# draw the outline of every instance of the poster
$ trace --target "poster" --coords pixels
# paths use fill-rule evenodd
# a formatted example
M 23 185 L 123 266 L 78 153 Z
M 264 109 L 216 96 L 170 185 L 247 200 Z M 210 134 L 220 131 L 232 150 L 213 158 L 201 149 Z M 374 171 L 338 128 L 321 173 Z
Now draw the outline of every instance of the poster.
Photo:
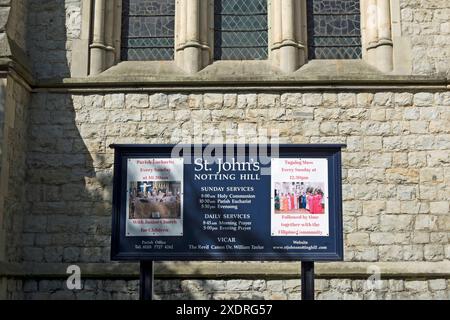
M 275 237 L 280 236 L 329 236 L 329 219 L 328 164 L 326 159 L 302 158 L 278 158 L 272 159 L 271 170 L 271 235 Z
M 128 159 L 127 175 L 126 236 L 130 237 L 137 236 L 183 236 L 183 159 L 157 158 L 151 159 Z

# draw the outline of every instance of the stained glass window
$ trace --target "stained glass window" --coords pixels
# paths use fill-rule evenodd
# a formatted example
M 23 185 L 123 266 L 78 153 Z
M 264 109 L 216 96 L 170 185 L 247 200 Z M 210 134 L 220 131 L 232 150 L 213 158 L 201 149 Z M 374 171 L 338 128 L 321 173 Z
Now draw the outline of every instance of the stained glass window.
M 121 54 L 122 60 L 142 61 L 145 60 L 172 60 L 174 56 L 174 34 L 175 4 L 175 0 L 123 0 L 122 27 L 122 35 Z
M 267 0 L 214 0 L 214 24 L 215 28 L 214 33 L 215 38 L 214 45 L 214 54 L 215 60 L 260 60 L 267 59 L 268 51 L 268 35 Z
M 308 42 L 309 59 L 361 59 L 361 41 L 360 18 L 360 1 L 352 0 L 307 0 Z

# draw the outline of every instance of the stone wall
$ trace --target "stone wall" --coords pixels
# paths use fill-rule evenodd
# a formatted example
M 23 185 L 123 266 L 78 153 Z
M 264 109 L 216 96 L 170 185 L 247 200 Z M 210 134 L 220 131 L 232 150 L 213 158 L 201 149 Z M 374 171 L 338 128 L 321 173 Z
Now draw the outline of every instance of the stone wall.
M 21 50 L 23 55 L 27 50 L 27 45 L 26 38 L 28 25 L 23 22 L 27 21 L 28 9 L 26 2 L 26 0 L 15 0 L 11 2 L 11 9 L 8 20 L 7 31 L 10 41 L 13 41 L 15 45 Z
M 112 143 L 166 143 L 189 142 L 189 137 L 201 137 L 207 142 L 217 142 L 226 133 L 229 138 L 248 137 L 247 142 L 254 142 L 258 130 L 278 130 L 283 143 L 344 143 L 348 145 L 343 154 L 343 177 L 345 261 L 441 261 L 450 259 L 450 222 L 448 197 L 450 185 L 450 92 L 328 92 L 323 93 L 308 92 L 286 93 L 279 92 L 261 93 L 205 93 L 72 95 L 44 93 L 34 94 L 30 110 L 28 166 L 26 193 L 30 208 L 25 217 L 23 240 L 24 263 L 56 263 L 109 262 L 109 256 L 113 152 L 107 146 Z M 338 280 L 329 280 L 338 287 L 327 289 L 318 297 L 369 297 L 370 293 L 363 292 L 358 289 L 339 289 Z M 406 297 L 415 285 L 428 287 L 427 281 L 412 282 L 410 289 L 386 289 L 383 297 Z M 435 291 L 431 290 L 419 293 L 430 297 L 445 295 L 446 288 Z M 280 293 L 280 297 L 294 297 L 298 292 Z M 272 295 L 272 290 L 263 290 L 264 297 Z M 359 286 L 348 280 L 345 286 Z M 131 298 L 135 296 L 132 289 L 127 289 Z M 34 284 L 23 283 L 30 288 L 35 288 Z M 113 297 L 110 292 L 104 297 Z
M 0 66 L 4 69 L 9 62 L 13 61 L 16 69 L 29 73 L 27 54 L 27 40 L 26 42 L 27 26 L 26 22 L 28 15 L 28 8 L 26 4 L 26 0 L 4 0 L 0 2 Z
M 439 74 L 448 75 L 449 71 L 450 55 L 450 49 L 448 45 L 450 42 L 450 23 L 448 18 L 450 15 L 450 5 L 449 1 L 443 0 L 401 0 L 401 23 L 403 35 L 410 37 L 412 49 L 413 67 L 413 73 L 426 75 L 435 74 Z
M 27 25 L 29 29 L 34 31 L 26 33 L 28 37 L 27 42 L 29 46 L 29 55 L 30 63 L 33 67 L 34 76 L 41 79 L 70 77 L 70 66 L 72 47 L 72 39 L 80 37 L 81 27 L 81 0 L 30 0 L 28 5 L 29 11 Z
M 450 257 L 449 233 L 450 223 L 448 195 L 450 186 L 450 96 L 449 92 L 427 93 L 394 92 L 328 93 L 281 93 L 268 94 L 230 94 L 208 93 L 203 95 L 191 94 L 127 94 L 80 96 L 34 94 L 29 131 L 28 175 L 27 194 L 31 207 L 25 223 L 25 260 L 39 262 L 102 262 L 108 260 L 110 225 L 111 182 L 113 154 L 108 145 L 112 143 L 153 143 L 188 142 L 195 133 L 202 133 L 205 142 L 216 141 L 219 130 L 236 129 L 228 137 L 248 136 L 253 143 L 258 130 L 271 128 L 279 131 L 282 143 L 344 143 L 348 145 L 343 154 L 344 229 L 346 236 L 346 261 L 439 261 Z
M 4 133 L 2 160 L 1 185 L 0 203 L 3 210 L 3 229 L 6 236 L 5 241 L 7 244 L 5 253 L 6 261 L 11 261 L 16 262 L 22 260 L 22 250 L 23 246 L 22 242 L 23 222 L 24 213 L 27 211 L 27 204 L 25 195 L 26 187 L 26 165 L 27 135 L 27 125 L 28 117 L 27 108 L 30 96 L 29 91 L 18 82 L 8 77 L 6 93 Z
M 188 300 L 196 299 L 207 300 L 225 300 L 230 299 L 253 300 L 299 300 L 301 296 L 301 285 L 299 279 L 278 280 L 257 280 L 236 279 L 232 280 L 155 280 L 155 299 Z M 423 280 L 410 280 L 406 281 L 397 279 L 381 280 L 378 287 L 374 290 L 368 287 L 365 280 L 343 279 L 316 279 L 315 283 L 316 289 L 315 296 L 317 300 L 338 299 L 354 300 L 371 299 L 403 300 L 408 299 L 450 299 L 450 280 L 441 279 Z M 19 298 L 32 299 L 76 299 L 83 300 L 102 299 L 134 300 L 138 298 L 139 281 L 135 280 L 105 280 L 101 281 L 89 280 L 82 281 L 82 290 L 72 291 L 66 289 L 64 280 L 28 280 L 23 283 L 23 294 Z M 17 283 L 11 283 L 10 285 L 14 290 Z
M 30 94 L 27 88 L 13 78 L 9 77 L 3 81 L 4 86 L 3 90 L 5 95 L 4 116 L 4 122 L 2 128 L 1 150 L 0 193 L 0 264 L 3 262 L 18 262 L 22 261 L 22 252 L 23 220 L 25 212 L 28 210 L 25 194 L 26 187 L 26 164 L 27 134 L 28 115 L 27 110 Z M 2 287 L 4 279 L 0 277 L 0 299 L 4 296 L 5 287 Z

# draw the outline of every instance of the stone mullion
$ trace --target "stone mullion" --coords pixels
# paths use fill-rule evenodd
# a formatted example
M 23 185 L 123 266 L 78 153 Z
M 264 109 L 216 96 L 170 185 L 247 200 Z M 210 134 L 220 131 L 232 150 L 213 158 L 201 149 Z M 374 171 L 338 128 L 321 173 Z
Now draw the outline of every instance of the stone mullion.
M 271 27 L 272 33 L 271 37 L 272 41 L 273 63 L 278 66 L 283 72 L 290 73 L 296 71 L 305 61 L 306 54 L 305 53 L 306 48 L 304 44 L 305 42 L 303 36 L 304 32 L 300 32 L 301 26 L 305 26 L 303 19 L 302 9 L 306 8 L 305 5 L 304 0 L 281 0 L 277 1 L 273 1 L 271 7 L 271 14 L 273 18 L 271 20 L 273 24 Z
M 105 0 L 94 0 L 93 30 L 92 31 L 92 42 L 90 45 L 90 75 L 96 75 L 100 73 L 104 70 L 105 62 L 105 51 L 106 47 L 105 42 Z
M 202 59 L 201 68 L 205 67 L 210 63 L 211 57 L 211 53 L 210 49 L 208 45 L 209 31 L 209 16 L 208 12 L 209 12 L 210 5 L 209 1 L 201 0 L 200 15 L 200 41 L 202 53 Z
M 377 57 L 380 64 L 379 69 L 384 72 L 390 72 L 393 68 L 393 47 L 391 31 L 391 26 L 390 5 L 389 0 L 377 0 L 378 22 L 378 40 Z
M 122 17 L 122 0 L 114 0 L 115 4 L 114 9 L 114 16 L 113 37 L 113 45 L 115 49 L 114 56 L 114 60 L 113 64 L 114 64 L 120 61 L 121 53 L 121 49 Z
M 367 35 L 366 26 L 367 24 L 366 19 L 367 5 L 367 1 L 363 0 L 361 0 L 360 3 L 360 8 L 361 16 L 360 14 L 361 32 L 362 58 L 367 61 Z
M 200 32 L 200 0 L 186 0 L 186 7 L 187 19 L 185 29 L 186 27 L 186 41 L 184 44 L 184 64 L 185 70 L 189 73 L 194 73 L 199 71 L 201 67 L 201 57 Z
M 300 66 L 306 63 L 307 59 L 307 47 L 308 49 L 307 42 L 307 8 L 306 1 L 300 0 L 302 1 L 295 1 L 295 9 L 297 13 L 300 18 L 296 20 L 296 32 L 298 39 L 299 43 L 303 46 L 302 50 L 299 50 L 299 62 Z
M 115 0 L 107 0 L 106 4 L 105 15 L 105 49 L 106 53 L 105 62 L 105 66 L 104 64 L 105 69 L 111 67 L 114 63 L 115 57 L 114 38 L 114 34 L 115 16 L 114 14 Z
M 184 52 L 182 46 L 186 40 L 186 31 L 185 27 L 187 18 L 186 15 L 186 4 L 185 0 L 176 0 L 175 19 L 175 60 L 178 66 L 183 68 L 184 62 Z
M 393 70 L 393 47 L 391 31 L 390 5 L 389 0 L 361 0 L 365 2 L 361 6 L 363 10 L 362 12 L 364 25 L 362 29 L 364 33 L 363 37 L 364 43 L 363 47 L 367 50 L 364 55 L 368 63 L 376 67 L 385 73 Z
M 281 13 L 282 17 L 281 22 L 281 30 L 282 40 L 280 50 L 280 68 L 285 72 L 292 72 L 297 69 L 298 61 L 296 44 L 295 29 L 295 19 L 296 21 L 294 6 L 294 0 L 281 0 Z
M 272 61 L 275 65 L 279 66 L 279 46 L 282 40 L 281 35 L 281 1 L 277 0 L 270 1 L 269 9 L 269 13 L 270 19 L 269 18 L 270 27 L 269 25 L 270 34 L 269 38 L 271 42 L 270 53 L 270 57 Z
M 179 0 L 177 3 L 177 28 L 176 33 L 178 34 L 176 48 L 177 53 L 176 57 L 178 65 L 184 69 L 188 73 L 192 74 L 199 71 L 210 62 L 211 50 L 208 44 L 209 36 L 209 1 L 195 0 Z

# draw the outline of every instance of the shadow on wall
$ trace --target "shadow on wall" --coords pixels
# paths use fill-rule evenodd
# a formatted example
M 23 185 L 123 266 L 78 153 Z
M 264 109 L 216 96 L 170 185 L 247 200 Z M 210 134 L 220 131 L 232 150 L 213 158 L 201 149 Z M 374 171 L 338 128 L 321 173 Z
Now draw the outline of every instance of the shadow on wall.
M 24 214 L 22 263 L 39 265 L 38 270 L 44 270 L 47 263 L 62 263 L 60 272 L 65 273 L 66 264 L 97 263 L 110 263 L 111 202 L 112 188 L 112 169 L 113 155 L 106 144 L 106 127 L 99 115 L 108 113 L 104 109 L 104 97 L 97 95 L 75 95 L 41 91 L 33 93 L 29 109 L 29 117 L 27 147 L 26 197 L 28 209 Z M 28 25 L 33 32 L 28 32 L 28 52 L 34 76 L 38 79 L 61 79 L 70 76 L 70 56 L 66 50 L 77 33 L 74 16 L 79 11 L 80 1 L 40 0 L 32 0 L 28 2 L 29 8 Z M 41 299 L 70 299 L 85 298 L 102 299 L 121 298 L 112 292 L 130 292 L 129 297 L 135 298 L 138 288 L 135 280 L 132 288 L 127 287 L 131 281 L 110 280 L 98 281 L 94 279 L 83 281 L 85 287 L 80 292 L 67 290 L 65 279 L 36 279 L 22 280 L 23 297 L 15 292 L 10 292 L 10 298 Z M 104 286 L 109 286 L 111 291 L 106 290 Z
M 5 111 L 6 91 L 6 79 L 2 78 L 0 78 L 0 159 L 3 159 L 2 158 L 3 150 L 3 143 L 4 135 L 3 137 L 4 131 Z M 1 171 L 2 161 L 0 160 L 0 174 L 1 176 Z
M 45 264 L 60 264 L 64 270 L 58 271 L 64 275 L 67 264 L 110 263 L 111 208 L 113 153 L 108 147 L 108 137 L 114 136 L 111 131 L 122 130 L 119 124 L 108 125 L 109 110 L 105 110 L 105 97 L 101 95 L 76 95 L 40 91 L 33 93 L 29 111 L 26 193 L 29 210 L 24 214 L 23 263 L 39 265 L 38 270 L 45 270 Z M 74 32 L 67 29 L 71 11 L 79 0 L 31 0 L 29 11 L 30 29 L 34 30 L 28 34 L 30 46 L 29 54 L 34 74 L 38 79 L 62 79 L 70 74 L 69 60 L 66 49 Z M 82 291 L 67 290 L 66 279 L 35 279 L 29 278 L 21 283 L 25 299 L 136 299 L 138 295 L 138 280 L 125 279 L 119 280 L 84 279 Z M 233 297 L 225 293 L 230 288 L 226 280 L 173 280 L 161 279 L 156 282 L 157 299 L 203 299 Z M 262 293 L 255 288 L 248 298 L 263 298 Z M 202 278 L 200 270 L 193 270 L 193 277 Z M 114 116 L 126 116 L 126 110 Z
M 69 62 L 72 39 L 79 37 L 81 26 L 81 0 L 28 0 L 28 19 L 27 23 L 29 32 L 27 32 L 28 54 L 34 77 L 38 79 L 50 79 L 59 80 L 70 76 Z
M 262 300 L 270 298 L 269 292 L 265 292 L 267 288 L 266 281 L 261 279 L 254 279 L 250 278 L 240 279 L 236 278 L 232 279 L 226 278 L 204 278 L 204 273 L 197 266 L 190 271 L 192 271 L 188 278 L 184 279 L 156 279 L 155 284 L 155 299 L 162 300 L 227 300 L 231 299 L 235 300 L 239 299 L 250 300 Z M 164 275 L 175 274 L 179 270 L 171 269 L 170 265 L 162 263 L 159 268 Z M 295 287 L 299 294 L 300 284 L 300 280 L 298 280 L 298 287 Z M 242 262 L 236 262 L 237 267 Z M 216 267 L 220 269 L 220 265 Z
M 90 97 L 76 96 L 46 92 L 37 92 L 32 95 L 29 111 L 26 192 L 28 211 L 24 214 L 23 255 L 22 259 L 24 263 L 54 263 L 109 262 L 110 222 L 110 202 L 108 196 L 112 179 L 107 168 L 96 167 L 91 153 L 95 153 L 96 163 L 104 163 L 105 154 L 104 137 L 100 132 L 89 131 L 90 121 L 76 111 L 91 101 Z M 31 0 L 29 4 L 28 22 L 32 31 L 28 33 L 29 55 L 35 77 L 39 79 L 50 78 L 64 78 L 70 75 L 66 46 L 69 44 L 67 36 L 71 32 L 66 29 L 67 11 L 80 1 L 40 0 Z M 32 290 L 27 290 L 25 281 L 23 287 L 25 293 L 24 298 L 32 298 L 35 293 L 49 288 L 39 288 L 40 280 Z

